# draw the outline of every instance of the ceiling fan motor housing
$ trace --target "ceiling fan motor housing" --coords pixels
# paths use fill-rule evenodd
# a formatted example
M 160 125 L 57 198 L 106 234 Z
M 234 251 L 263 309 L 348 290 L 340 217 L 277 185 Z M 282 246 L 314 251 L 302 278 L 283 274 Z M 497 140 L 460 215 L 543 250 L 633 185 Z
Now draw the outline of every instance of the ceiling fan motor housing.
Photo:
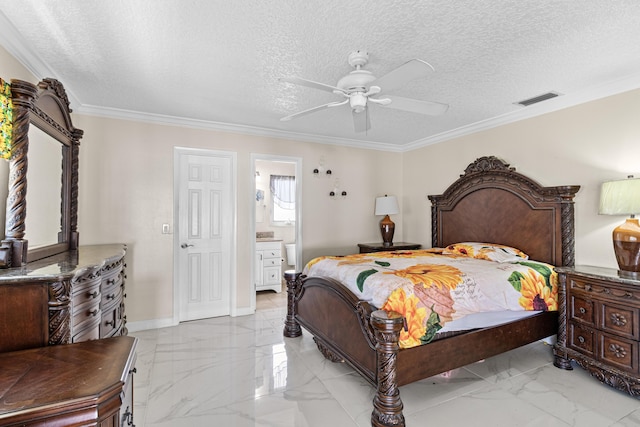
M 339 80 L 336 86 L 341 89 L 347 91 L 366 91 L 369 84 L 375 80 L 376 78 L 372 73 L 366 70 L 357 69 L 352 71 L 347 75 Z

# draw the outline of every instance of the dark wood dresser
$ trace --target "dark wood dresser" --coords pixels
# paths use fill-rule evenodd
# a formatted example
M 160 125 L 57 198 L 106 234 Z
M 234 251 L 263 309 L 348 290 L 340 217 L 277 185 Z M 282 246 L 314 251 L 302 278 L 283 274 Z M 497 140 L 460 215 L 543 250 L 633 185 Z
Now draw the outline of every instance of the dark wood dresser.
M 76 250 L 69 251 L 17 267 L 0 270 L 0 352 L 12 351 L 49 345 L 72 343 L 127 334 L 124 310 L 125 268 L 125 246 L 120 244 L 107 245 L 81 246 Z
M 114 337 L 112 338 L 65 345 L 49 346 L 13 352 L 0 353 L 0 426 L 85 426 L 116 427 L 133 425 L 133 375 L 134 371 L 136 339 L 132 337 Z
M 390 246 L 384 246 L 382 242 L 377 243 L 359 243 L 358 245 L 360 253 L 365 253 L 386 251 L 413 250 L 420 249 L 421 245 L 419 244 L 403 242 L 398 242 L 394 243 Z
M 593 376 L 602 382 L 636 397 L 640 395 L 640 281 L 620 276 L 616 269 L 587 266 L 578 266 L 574 268 L 555 268 L 559 275 L 560 286 L 559 293 L 559 329 L 557 343 L 554 348 L 554 365 L 564 369 L 572 369 L 570 361 L 573 360 Z

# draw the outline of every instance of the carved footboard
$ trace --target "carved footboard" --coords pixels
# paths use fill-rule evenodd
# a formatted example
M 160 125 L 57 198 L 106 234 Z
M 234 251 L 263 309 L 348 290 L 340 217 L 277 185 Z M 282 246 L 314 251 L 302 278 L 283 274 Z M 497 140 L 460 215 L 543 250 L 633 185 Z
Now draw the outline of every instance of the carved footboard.
M 302 334 L 301 325 L 311 333 L 321 353 L 328 359 L 335 362 L 346 362 L 378 389 L 373 401 L 372 426 L 404 426 L 403 405 L 399 395 L 396 372 L 400 332 L 403 326 L 403 318 L 380 310 L 376 311 L 367 303 L 359 300 L 341 284 L 330 279 L 320 278 L 303 278 L 299 272 L 287 271 L 284 275 L 287 282 L 288 300 L 288 311 L 285 322 L 284 337 L 296 337 Z

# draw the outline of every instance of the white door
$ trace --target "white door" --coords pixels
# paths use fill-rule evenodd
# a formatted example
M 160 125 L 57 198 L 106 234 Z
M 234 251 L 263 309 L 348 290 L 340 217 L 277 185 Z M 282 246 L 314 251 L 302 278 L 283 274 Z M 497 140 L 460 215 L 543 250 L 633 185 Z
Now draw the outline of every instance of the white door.
M 231 311 L 231 257 L 233 234 L 233 217 L 234 213 L 232 175 L 232 157 L 228 156 L 183 154 L 179 158 L 178 210 L 178 237 L 176 250 L 178 254 L 177 273 L 179 292 L 179 321 L 185 321 L 218 316 L 229 315 Z

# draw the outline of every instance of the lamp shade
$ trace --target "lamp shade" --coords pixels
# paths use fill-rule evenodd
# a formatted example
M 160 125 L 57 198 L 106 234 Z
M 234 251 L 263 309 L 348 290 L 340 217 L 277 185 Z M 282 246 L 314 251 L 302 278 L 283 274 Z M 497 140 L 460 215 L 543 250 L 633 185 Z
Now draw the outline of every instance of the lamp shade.
M 399 213 L 399 208 L 396 196 L 388 196 L 384 195 L 386 196 L 376 198 L 375 207 L 375 215 L 390 215 Z
M 601 193 L 599 213 L 607 215 L 631 215 L 640 214 L 640 178 L 629 178 L 629 179 L 604 182 L 601 188 Z

